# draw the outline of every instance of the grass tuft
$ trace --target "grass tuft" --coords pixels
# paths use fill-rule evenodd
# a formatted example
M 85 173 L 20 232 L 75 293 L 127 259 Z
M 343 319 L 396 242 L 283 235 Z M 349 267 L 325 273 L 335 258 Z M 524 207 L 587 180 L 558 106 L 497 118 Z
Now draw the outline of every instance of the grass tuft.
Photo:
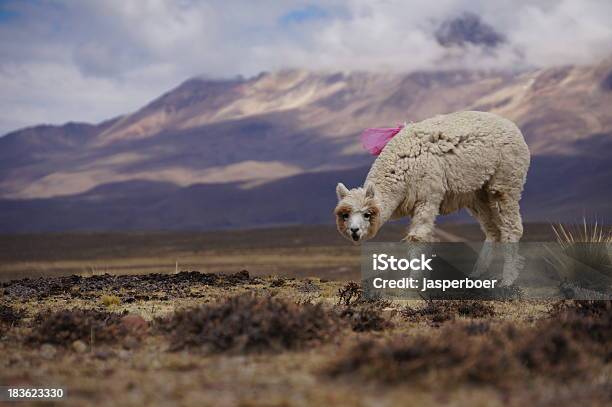
M 104 306 L 109 307 L 113 306 L 117 306 L 121 304 L 121 301 L 119 297 L 114 295 L 104 295 L 101 297 L 101 301 Z
M 599 291 L 603 288 L 608 288 L 612 282 L 612 230 L 604 227 L 597 222 L 590 224 L 584 219 L 581 225 L 565 226 L 561 224 L 551 225 L 559 248 L 550 248 L 545 259 L 556 271 L 563 282 L 563 287 L 570 285 L 585 289 Z

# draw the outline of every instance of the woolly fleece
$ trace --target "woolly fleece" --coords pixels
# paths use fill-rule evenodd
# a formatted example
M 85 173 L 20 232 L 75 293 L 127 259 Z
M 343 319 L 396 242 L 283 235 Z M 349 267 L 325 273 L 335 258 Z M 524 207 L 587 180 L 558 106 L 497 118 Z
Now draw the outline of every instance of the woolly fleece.
M 367 238 L 373 237 L 379 227 L 389 219 L 411 216 L 412 222 L 405 240 L 418 241 L 431 241 L 435 219 L 440 214 L 448 214 L 465 207 L 479 221 L 488 241 L 516 242 L 521 238 L 523 230 L 519 204 L 530 161 L 530 153 L 519 128 L 509 120 L 490 113 L 471 111 L 465 111 L 435 117 L 416 123 L 409 124 L 390 140 L 373 164 L 368 174 L 364 186 L 374 186 L 374 197 L 366 197 L 365 188 L 358 188 L 348 191 L 342 184 L 338 184 L 339 207 L 352 207 L 357 209 L 365 204 L 376 207 L 379 217 L 376 221 L 376 230 L 369 231 Z

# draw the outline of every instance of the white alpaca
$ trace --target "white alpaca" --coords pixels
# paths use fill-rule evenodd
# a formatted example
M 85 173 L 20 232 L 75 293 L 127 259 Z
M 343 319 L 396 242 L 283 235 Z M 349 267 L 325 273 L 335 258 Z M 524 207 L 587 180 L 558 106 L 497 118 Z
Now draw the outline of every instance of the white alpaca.
M 432 241 L 435 218 L 440 214 L 448 214 L 465 207 L 479 222 L 488 242 L 518 242 L 523 232 L 519 203 L 530 161 L 530 154 L 520 130 L 511 121 L 490 113 L 468 111 L 437 116 L 405 127 L 387 144 L 370 169 L 363 188 L 348 189 L 340 182 L 336 189 L 339 202 L 335 210 L 339 232 L 348 239 L 357 242 L 372 238 L 386 221 L 407 216 L 412 218 L 405 240 L 426 242 Z

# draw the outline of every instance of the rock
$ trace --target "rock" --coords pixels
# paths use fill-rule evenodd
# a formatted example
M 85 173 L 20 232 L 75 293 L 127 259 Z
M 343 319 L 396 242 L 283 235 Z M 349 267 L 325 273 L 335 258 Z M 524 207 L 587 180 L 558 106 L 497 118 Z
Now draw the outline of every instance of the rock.
M 53 345 L 47 343 L 40 346 L 40 356 L 45 359 L 51 359 L 57 354 L 57 350 L 56 349 Z
M 77 340 L 72 343 L 72 347 L 74 351 L 80 354 L 84 353 L 86 352 L 88 348 L 86 344 L 81 340 Z

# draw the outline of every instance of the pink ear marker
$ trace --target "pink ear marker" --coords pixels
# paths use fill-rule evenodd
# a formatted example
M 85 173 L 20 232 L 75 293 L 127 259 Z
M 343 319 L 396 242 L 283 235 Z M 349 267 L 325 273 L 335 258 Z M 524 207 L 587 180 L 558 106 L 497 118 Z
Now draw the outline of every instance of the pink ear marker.
M 379 155 L 387 143 L 404 128 L 404 125 L 392 128 L 369 128 L 363 131 L 360 137 L 364 148 L 373 155 Z

